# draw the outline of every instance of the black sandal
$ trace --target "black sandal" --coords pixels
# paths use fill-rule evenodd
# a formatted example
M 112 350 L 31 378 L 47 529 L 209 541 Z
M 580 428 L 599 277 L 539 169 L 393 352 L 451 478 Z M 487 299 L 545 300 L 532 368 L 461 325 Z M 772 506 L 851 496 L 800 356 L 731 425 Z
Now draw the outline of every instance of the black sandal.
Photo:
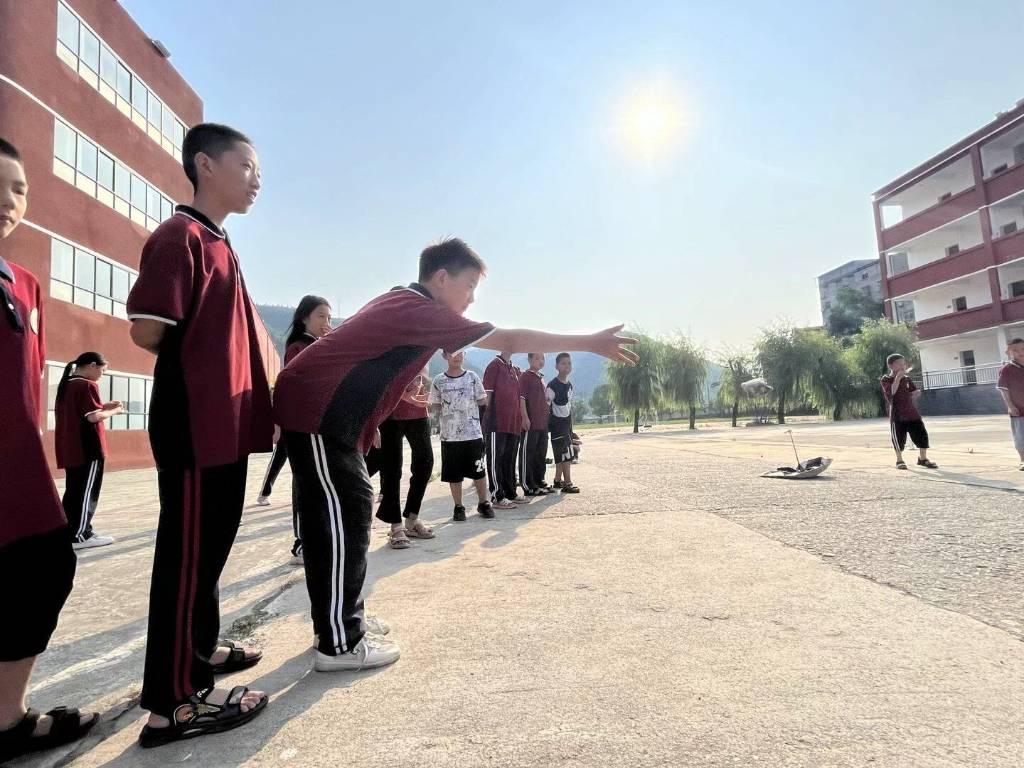
M 226 647 L 230 650 L 227 659 L 222 663 L 212 665 L 212 674 L 217 675 L 228 674 L 253 667 L 261 661 L 263 652 L 257 652 L 255 656 L 247 657 L 244 646 L 233 640 L 227 640 L 218 643 L 217 648 Z
M 236 686 L 230 692 L 223 705 L 209 704 L 206 699 L 214 689 L 210 688 L 192 696 L 188 702 L 180 705 L 175 709 L 169 726 L 158 728 L 147 725 L 142 729 L 139 738 L 140 747 L 152 748 L 173 742 L 228 731 L 253 720 L 266 706 L 270 698 L 265 693 L 253 709 L 243 713 L 240 702 L 249 690 L 247 686 Z
M 576 486 L 572 484 L 564 484 L 561 489 L 562 493 L 565 494 L 565 493 L 572 494 L 580 493 L 580 489 Z
M 36 710 L 29 708 L 21 721 L 9 729 L 0 731 L 0 762 L 5 762 L 18 756 L 67 744 L 77 740 L 85 735 L 99 721 L 99 713 L 92 713 L 92 718 L 83 723 L 78 708 L 59 707 L 45 713 L 53 719 L 49 733 L 36 735 L 35 731 L 39 719 L 42 715 Z

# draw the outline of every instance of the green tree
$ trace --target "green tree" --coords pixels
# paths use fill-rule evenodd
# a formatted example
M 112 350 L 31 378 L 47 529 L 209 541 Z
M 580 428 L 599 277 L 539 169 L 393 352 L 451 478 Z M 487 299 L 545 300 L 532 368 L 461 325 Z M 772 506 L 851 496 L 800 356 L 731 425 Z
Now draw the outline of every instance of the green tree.
M 851 287 L 842 287 L 837 292 L 835 301 L 829 310 L 825 319 L 825 324 L 829 334 L 838 337 L 850 336 L 859 332 L 865 321 L 884 317 L 884 306 L 881 301 L 877 301 L 867 292 Z
M 681 408 L 686 407 L 689 412 L 689 429 L 695 429 L 696 414 L 697 406 L 702 400 L 704 384 L 708 374 L 707 361 L 704 353 L 685 336 L 679 336 L 662 344 L 663 361 L 663 392 L 665 401 Z
M 799 400 L 804 392 L 804 386 L 813 366 L 813 350 L 805 341 L 803 332 L 788 326 L 778 326 L 763 331 L 757 345 L 757 364 L 768 383 L 774 390 L 773 394 L 777 405 L 778 423 L 785 424 L 786 403 Z
M 591 410 L 590 405 L 588 400 L 583 398 L 573 399 L 572 409 L 572 413 L 574 421 L 582 422 L 582 420 L 590 414 Z
M 822 413 L 830 413 L 833 420 L 837 421 L 849 414 L 865 400 L 865 389 L 863 377 L 853 364 L 851 355 L 838 339 L 818 330 L 801 331 L 801 342 L 805 347 L 811 359 L 811 368 L 806 381 L 806 393 L 811 404 Z
M 720 356 L 720 364 L 723 369 L 722 376 L 717 394 L 717 400 L 723 406 L 731 409 L 732 421 L 732 426 L 737 427 L 740 402 L 746 400 L 747 396 L 741 385 L 758 375 L 752 355 L 732 350 L 728 350 Z
M 635 367 L 622 364 L 610 364 L 607 370 L 612 401 L 623 410 L 633 412 L 634 433 L 639 433 L 640 412 L 656 409 L 663 403 L 663 371 L 662 366 L 663 344 L 649 336 L 637 333 L 631 333 L 639 342 L 632 348 L 640 358 Z
M 604 383 L 597 386 L 592 393 L 590 400 L 590 405 L 593 413 L 598 416 L 605 416 L 613 413 L 614 409 L 614 405 L 611 395 L 611 387 L 609 383 Z
M 891 323 L 884 319 L 866 321 L 862 327 L 860 333 L 855 336 L 849 352 L 849 360 L 853 368 L 859 375 L 865 391 L 865 399 L 875 401 L 876 415 L 885 416 L 885 405 L 878 380 L 886 371 L 885 361 L 889 354 L 897 353 L 903 355 L 910 365 L 917 367 L 920 363 L 917 345 L 916 333 L 912 327 L 901 323 Z

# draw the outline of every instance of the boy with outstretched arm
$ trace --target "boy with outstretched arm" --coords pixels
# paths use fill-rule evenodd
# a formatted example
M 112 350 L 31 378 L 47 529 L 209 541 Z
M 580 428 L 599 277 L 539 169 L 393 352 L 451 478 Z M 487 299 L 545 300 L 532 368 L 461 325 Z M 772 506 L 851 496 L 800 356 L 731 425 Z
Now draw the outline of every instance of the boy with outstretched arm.
M 547 399 L 550 406 L 549 426 L 555 465 L 555 476 L 553 487 L 561 489 L 562 493 L 579 493 L 580 489 L 571 482 L 571 467 L 575 452 L 572 427 L 572 407 L 573 387 L 569 379 L 572 369 L 571 354 L 562 351 L 556 358 L 557 376 L 549 381 L 547 387 Z
M 284 432 L 295 484 L 304 539 L 306 577 L 317 640 L 314 668 L 319 671 L 352 670 L 388 665 L 399 659 L 398 645 L 367 637 L 362 597 L 373 500 L 364 457 L 382 421 L 387 418 L 437 349 L 452 354 L 472 345 L 498 350 L 549 350 L 566 347 L 589 350 L 618 361 L 632 362 L 636 356 L 622 346 L 634 342 L 615 335 L 621 326 L 590 335 L 566 336 L 523 330 L 498 330 L 493 325 L 463 318 L 486 267 L 480 257 L 460 239 L 448 239 L 425 249 L 420 256 L 418 281 L 399 291 L 389 291 L 373 300 L 288 365 L 277 380 L 274 402 L 275 415 Z
M 132 341 L 157 355 L 148 429 L 158 472 L 160 507 L 152 574 L 146 656 L 141 705 L 151 713 L 139 739 L 143 748 L 230 729 L 248 722 L 266 706 L 268 696 L 241 686 L 228 689 L 214 688 L 214 675 L 252 667 L 261 659 L 259 651 L 219 641 L 218 581 L 237 533 L 243 508 L 248 454 L 271 451 L 274 432 L 269 389 L 260 348 L 255 309 L 246 289 L 238 260 L 222 224 L 229 215 L 247 213 L 261 189 L 259 161 L 251 140 L 223 124 L 197 124 L 188 131 L 182 149 L 184 171 L 195 190 L 192 205 L 178 205 L 174 214 L 154 231 L 144 246 L 138 278 L 127 300 Z
M 886 363 L 889 369 L 889 373 L 881 377 L 880 383 L 889 414 L 891 441 L 896 454 L 896 469 L 907 470 L 903 455 L 908 435 L 919 450 L 918 466 L 934 469 L 939 466 L 927 457 L 929 446 L 929 435 L 915 404 L 922 393 L 908 376 L 909 371 L 905 358 L 899 354 L 892 354 L 887 357 Z
M 442 460 L 441 481 L 449 484 L 454 503 L 453 521 L 460 522 L 466 521 L 466 510 L 463 504 L 463 481 L 468 478 L 474 483 L 478 498 L 477 511 L 482 518 L 494 518 L 494 513 L 489 498 L 485 467 L 485 449 L 479 416 L 480 410 L 488 401 L 481 378 L 474 371 L 468 371 L 463 367 L 465 352 L 459 351 L 451 354 L 443 353 L 449 368 L 434 378 L 431 384 L 428 403 L 439 416 Z

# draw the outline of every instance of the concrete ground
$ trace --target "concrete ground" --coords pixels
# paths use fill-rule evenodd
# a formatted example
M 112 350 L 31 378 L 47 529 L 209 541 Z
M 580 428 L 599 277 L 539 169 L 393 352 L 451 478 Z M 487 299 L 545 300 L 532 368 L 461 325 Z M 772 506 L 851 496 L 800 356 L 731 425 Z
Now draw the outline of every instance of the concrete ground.
M 134 742 L 145 716 L 136 705 L 143 658 L 147 593 L 156 513 L 154 473 L 139 470 L 108 475 L 96 527 L 119 538 L 111 548 L 82 552 L 75 590 L 33 681 L 31 704 L 43 710 L 60 703 L 90 705 L 106 713 L 92 736 L 69 752 L 23 760 L 18 765 L 155 766 L 176 763 L 217 766 L 377 764 L 391 766 L 638 766 L 1020 766 L 1024 759 L 1024 472 L 1019 472 L 1004 418 L 930 419 L 937 470 L 895 471 L 884 421 L 793 426 L 801 458 L 829 454 L 836 462 L 826 476 L 806 483 L 761 479 L 758 473 L 793 460 L 785 428 L 587 432 L 582 463 L 573 469 L 582 495 L 542 499 L 491 521 L 448 522 L 450 503 L 440 482 L 431 486 L 423 518 L 437 525 L 437 538 L 404 551 L 389 550 L 382 526 L 375 526 L 367 587 L 368 607 L 391 623 L 404 655 L 392 668 L 361 674 L 311 673 L 311 629 L 302 571 L 287 564 L 291 533 L 287 469 L 275 490 L 273 507 L 248 509 L 222 585 L 223 634 L 257 642 L 266 652 L 262 664 L 223 683 L 252 683 L 272 694 L 271 706 L 255 722 L 233 732 L 143 752 Z M 254 499 L 266 458 L 251 462 L 250 497 Z

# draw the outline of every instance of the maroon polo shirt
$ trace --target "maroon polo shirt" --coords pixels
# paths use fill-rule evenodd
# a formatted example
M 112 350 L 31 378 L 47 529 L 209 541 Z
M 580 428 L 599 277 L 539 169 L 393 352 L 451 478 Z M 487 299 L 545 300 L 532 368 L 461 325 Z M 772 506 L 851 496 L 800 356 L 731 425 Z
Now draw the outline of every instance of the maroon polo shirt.
M 897 421 L 911 421 L 920 420 L 921 416 L 916 407 L 912 393 L 918 389 L 911 379 L 905 376 L 901 381 L 897 391 L 893 393 L 892 388 L 894 378 L 890 373 L 881 377 L 880 382 L 884 397 L 888 407 L 890 418 Z
M 489 364 L 485 370 L 483 378 L 483 385 L 489 396 L 484 417 L 484 431 L 517 434 L 522 430 L 519 381 L 520 369 L 510 361 L 506 361 L 498 354 Z
M 276 382 L 274 404 L 276 420 L 284 430 L 329 436 L 343 446 L 366 453 L 371 447 L 376 429 L 396 408 L 406 387 L 418 375 L 438 348 L 454 354 L 493 332 L 493 325 L 468 320 L 434 300 L 426 288 L 415 283 L 406 288 L 390 291 L 376 298 L 292 361 L 280 374 Z
M 1024 367 L 1012 361 L 1002 367 L 999 373 L 997 383 L 997 389 L 1007 392 L 1013 406 L 1019 409 L 1024 409 Z
M 47 463 L 40 434 L 41 379 L 45 358 L 42 296 L 36 278 L 27 270 L 0 258 L 0 358 L 3 362 L 3 373 L 0 377 L 0 463 L 2 480 L 0 508 L 0 548 L 17 539 L 55 530 L 67 524 Z
M 80 376 L 72 376 L 66 381 L 63 396 L 55 405 L 55 451 L 59 468 L 77 467 L 105 457 L 107 452 L 105 427 L 102 421 L 94 423 L 85 418 L 90 414 L 102 410 L 103 404 L 100 394 L 98 383 Z
M 318 339 L 310 333 L 304 333 L 298 338 L 286 346 L 283 360 L 284 365 L 288 365 L 298 354 Z
M 548 430 L 549 408 L 546 397 L 546 388 L 543 379 L 543 373 L 527 370 L 520 375 L 520 395 L 526 402 L 527 412 L 530 422 L 530 430 Z
M 206 467 L 230 464 L 250 454 L 272 450 L 273 426 L 270 394 L 257 332 L 256 311 L 246 289 L 238 261 L 225 232 L 196 209 L 179 205 L 174 215 L 152 232 L 143 249 L 139 276 L 128 298 L 128 319 L 154 319 L 168 326 L 157 357 L 149 419 L 150 439 L 158 466 L 189 466 Z

